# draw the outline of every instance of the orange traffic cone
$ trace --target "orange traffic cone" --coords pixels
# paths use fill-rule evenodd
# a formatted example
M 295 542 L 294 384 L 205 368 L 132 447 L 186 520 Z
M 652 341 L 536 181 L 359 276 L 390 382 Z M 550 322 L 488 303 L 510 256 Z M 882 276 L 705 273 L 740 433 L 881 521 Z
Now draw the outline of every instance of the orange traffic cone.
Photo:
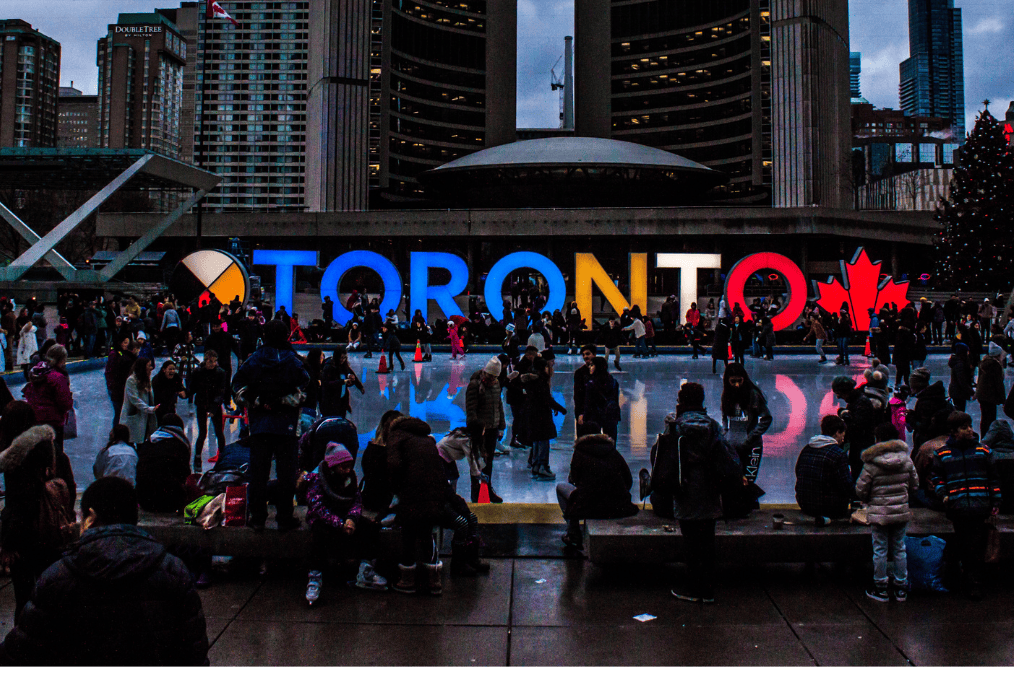
M 728 347 L 728 359 L 733 361 L 734 357 L 733 352 L 730 344 Z
M 423 362 L 423 357 L 421 347 L 421 341 L 417 339 L 417 345 L 415 350 L 415 354 L 413 360 L 415 362 Z
M 384 374 L 391 373 L 386 360 L 386 356 L 382 354 L 380 360 L 379 366 L 377 372 L 379 374 Z
M 490 500 L 488 484 L 484 481 L 481 481 L 480 484 L 479 495 L 477 504 L 490 504 Z
M 869 336 L 868 338 L 867 336 L 864 351 L 864 356 L 867 357 L 871 357 L 872 355 Z

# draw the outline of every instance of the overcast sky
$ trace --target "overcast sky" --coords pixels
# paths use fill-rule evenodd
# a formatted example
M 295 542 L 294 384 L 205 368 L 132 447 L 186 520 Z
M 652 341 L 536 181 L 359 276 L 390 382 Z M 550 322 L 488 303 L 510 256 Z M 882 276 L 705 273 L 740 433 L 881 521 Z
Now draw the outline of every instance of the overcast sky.
M 151 12 L 155 6 L 174 6 L 173 2 L 152 0 L 38 0 L 34 2 L 5 3 L 8 14 L 0 18 L 20 18 L 30 22 L 35 28 L 61 42 L 63 50 L 61 84 L 67 86 L 71 82 L 87 94 L 97 90 L 96 43 L 119 12 Z M 1014 0 L 956 0 L 955 5 L 963 9 L 965 89 L 967 128 L 971 130 L 983 99 L 990 98 L 992 114 L 1002 118 L 1014 94 L 1014 80 L 1011 76 L 1014 60 Z M 559 125 L 559 93 L 550 90 L 550 70 L 563 53 L 564 36 L 573 34 L 573 0 L 518 0 L 518 127 L 554 127 Z M 898 107 L 898 66 L 908 55 L 907 0 L 851 0 L 851 50 L 863 52 L 862 94 L 878 107 Z M 228 10 L 229 0 L 222 0 L 222 5 Z M 562 61 L 556 72 L 562 74 Z

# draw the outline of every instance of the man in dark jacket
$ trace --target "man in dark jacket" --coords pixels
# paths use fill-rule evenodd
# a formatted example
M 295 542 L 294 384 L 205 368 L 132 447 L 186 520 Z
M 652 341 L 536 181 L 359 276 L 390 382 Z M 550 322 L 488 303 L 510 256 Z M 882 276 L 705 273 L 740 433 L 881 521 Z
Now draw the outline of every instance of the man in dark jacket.
M 666 431 L 659 443 L 658 456 L 652 478 L 652 489 L 658 481 L 660 487 L 674 495 L 674 514 L 679 523 L 684 542 L 689 574 L 687 586 L 671 590 L 677 599 L 694 602 L 714 603 L 715 549 L 715 521 L 722 516 L 721 492 L 724 482 L 736 476 L 743 476 L 739 457 L 725 441 L 721 425 L 707 415 L 704 405 L 704 388 L 698 383 L 684 383 L 678 394 L 675 420 L 670 420 Z
M 575 371 L 573 381 L 573 406 L 575 421 L 578 421 L 583 414 L 586 396 L 585 390 L 587 382 L 591 375 L 590 366 L 597 353 L 597 348 L 594 344 L 586 345 L 581 348 L 581 354 L 584 364 Z M 581 431 L 578 429 L 578 436 L 581 436 Z
M 353 371 L 348 361 L 346 346 L 340 345 L 334 348 L 333 357 L 326 361 L 322 369 L 321 388 L 319 407 L 321 415 L 328 417 L 346 417 L 351 410 L 349 396 L 351 387 L 356 387 L 361 393 L 365 392 L 364 386 Z
M 506 427 L 501 396 L 501 390 L 498 378 L 502 369 L 502 365 L 499 359 L 494 356 L 482 369 L 472 374 L 466 392 L 466 426 L 471 437 L 471 448 L 477 457 L 481 454 L 485 464 L 482 470 L 484 479 L 488 486 L 491 502 L 499 503 L 503 501 L 493 490 L 492 480 L 493 460 L 499 435 Z
M 951 437 L 934 455 L 931 477 L 931 484 L 937 496 L 942 499 L 948 519 L 952 521 L 955 533 L 953 542 L 967 580 L 969 597 L 978 601 L 982 596 L 980 585 L 985 554 L 987 531 L 986 518 L 998 514 L 1002 498 L 1000 481 L 989 448 L 976 442 L 976 435 L 972 427 L 972 419 L 966 412 L 954 411 L 946 418 Z
M 202 470 L 202 455 L 208 432 L 207 419 L 211 417 L 217 441 L 217 452 L 225 447 L 224 420 L 223 404 L 227 396 L 229 381 L 226 373 L 218 364 L 218 355 L 215 350 L 205 350 L 203 365 L 191 375 L 188 385 L 188 396 L 194 399 L 199 433 L 193 451 L 193 466 L 196 473 Z M 217 329 L 221 335 L 221 329 Z
M 255 309 L 250 309 L 247 313 L 246 317 L 240 324 L 239 328 L 240 346 L 239 357 L 241 362 L 245 361 L 257 348 L 257 342 L 262 336 L 263 330 L 256 317 L 257 313 Z
M 562 539 L 566 545 L 583 549 L 580 519 L 612 519 L 632 516 L 638 513 L 638 507 L 630 502 L 630 493 L 632 478 L 629 467 L 624 459 L 616 449 L 613 439 L 603 434 L 581 436 L 575 443 L 568 481 L 557 485 L 557 497 L 567 523 L 567 530 Z
M 909 378 L 910 389 L 915 400 L 915 406 L 906 413 L 906 427 L 913 432 L 913 451 L 917 451 L 926 442 L 937 437 L 945 435 L 949 432 L 946 421 L 949 414 L 955 408 L 947 399 L 947 394 L 942 380 L 930 384 L 930 373 L 925 367 L 913 370 Z
M 848 455 L 851 472 L 854 480 L 858 477 L 862 470 L 863 462 L 861 458 L 861 452 L 875 443 L 874 430 L 879 421 L 876 417 L 876 412 L 870 399 L 861 388 L 857 388 L 854 380 L 846 376 L 838 376 L 832 382 L 832 391 L 835 397 L 844 400 L 847 406 L 838 412 L 845 422 L 847 427 L 845 437 L 845 450 Z
M 846 434 L 846 424 L 839 416 L 827 415 L 821 421 L 821 434 L 813 436 L 801 452 L 795 466 L 796 483 L 795 488 L 796 500 L 802 512 L 815 518 L 818 525 L 826 525 L 830 519 L 845 518 L 849 517 L 849 507 L 854 495 L 854 483 L 849 466 L 848 456 L 842 448 Z
M 297 529 L 301 523 L 293 514 L 293 501 L 296 480 L 298 439 L 296 432 L 303 390 L 310 380 L 301 359 L 288 342 L 289 329 L 279 321 L 273 320 L 265 326 L 265 344 L 246 360 L 238 371 L 233 383 L 233 391 L 247 403 L 250 427 L 249 509 L 251 518 L 249 524 L 255 531 L 263 530 L 267 516 L 267 489 L 272 457 L 275 459 L 279 488 L 276 519 L 279 531 Z
M 232 367 L 232 355 L 238 351 L 238 347 L 235 340 L 232 336 L 222 329 L 222 324 L 219 320 L 212 323 L 210 335 L 204 344 L 205 351 L 212 350 L 217 353 L 217 359 L 219 367 L 223 369 L 227 378 L 227 382 L 231 382 L 233 370 Z M 232 397 L 227 395 L 226 401 L 227 403 Z
M 200 666 L 209 664 L 205 616 L 190 573 L 182 562 L 136 525 L 138 519 L 136 490 L 125 480 L 108 476 L 91 484 L 82 497 L 82 537 L 61 560 L 49 567 L 40 578 L 31 602 L 26 605 L 19 621 L 0 646 L 0 664 L 20 666 Z

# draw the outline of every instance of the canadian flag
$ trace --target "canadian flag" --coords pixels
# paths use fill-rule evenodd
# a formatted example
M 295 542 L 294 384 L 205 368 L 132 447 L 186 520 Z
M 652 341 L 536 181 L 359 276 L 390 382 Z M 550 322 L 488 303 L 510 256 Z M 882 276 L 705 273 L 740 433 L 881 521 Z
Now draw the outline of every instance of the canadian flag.
M 214 18 L 221 18 L 228 19 L 234 26 L 238 26 L 240 24 L 228 14 L 221 6 L 217 0 L 209 0 L 207 7 L 207 18 L 211 19 Z

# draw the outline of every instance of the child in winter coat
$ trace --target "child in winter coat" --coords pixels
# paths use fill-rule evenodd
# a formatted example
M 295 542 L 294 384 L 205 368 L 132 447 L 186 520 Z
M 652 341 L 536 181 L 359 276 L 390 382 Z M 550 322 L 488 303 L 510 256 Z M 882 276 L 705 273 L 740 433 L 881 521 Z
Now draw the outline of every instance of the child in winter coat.
M 906 402 L 910 392 L 909 385 L 903 385 L 895 391 L 889 400 L 888 405 L 889 419 L 896 429 L 898 433 L 898 439 L 902 441 L 906 441 L 906 428 L 907 406 Z
M 463 347 L 463 343 L 458 331 L 457 325 L 452 321 L 448 321 L 448 337 L 451 347 L 451 356 L 452 360 L 456 360 L 459 354 L 463 359 L 465 354 Z
M 912 519 L 909 507 L 909 493 L 918 489 L 918 476 L 906 444 L 897 439 L 897 431 L 892 423 L 886 421 L 875 429 L 876 444 L 862 452 L 863 469 L 856 483 L 856 495 L 867 507 L 872 533 L 874 572 L 873 584 L 867 591 L 867 596 L 876 601 L 889 602 L 888 552 L 892 552 L 894 561 L 893 592 L 896 601 L 903 602 L 907 597 L 908 578 L 905 540 L 907 524 Z
M 307 524 L 311 529 L 312 543 L 310 567 L 306 598 L 309 605 L 314 605 L 319 599 L 322 586 L 322 571 L 326 564 L 329 551 L 338 543 L 358 554 L 364 543 L 362 533 L 354 540 L 349 541 L 356 533 L 362 510 L 362 500 L 354 469 L 354 458 L 344 446 L 331 441 L 327 447 L 326 455 L 320 465 L 304 478 L 307 494 Z M 355 585 L 360 588 L 374 590 L 386 590 L 387 580 L 376 574 L 370 561 L 363 559 L 360 564 Z

